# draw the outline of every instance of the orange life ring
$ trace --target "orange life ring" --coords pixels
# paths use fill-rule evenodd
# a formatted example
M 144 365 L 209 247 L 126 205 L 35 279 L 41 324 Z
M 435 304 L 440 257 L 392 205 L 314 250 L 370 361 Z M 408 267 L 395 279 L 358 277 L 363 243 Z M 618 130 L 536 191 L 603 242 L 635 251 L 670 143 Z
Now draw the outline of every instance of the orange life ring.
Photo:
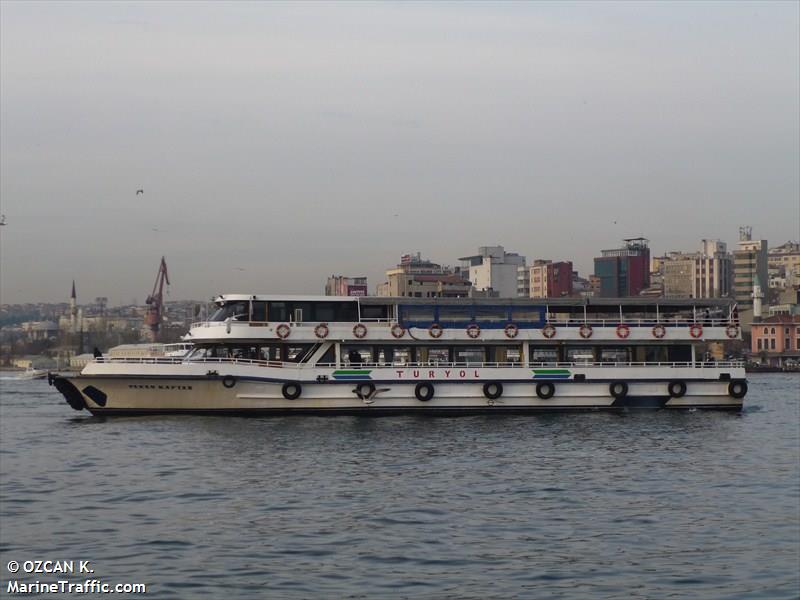
M 627 339 L 630 335 L 631 330 L 629 326 L 625 324 L 619 324 L 616 328 L 616 334 L 618 338 L 623 339 Z
M 367 334 L 367 327 L 361 323 L 357 323 L 352 330 L 353 334 L 356 338 L 360 339 L 364 338 Z
M 438 323 L 433 323 L 428 330 L 430 337 L 436 339 L 440 338 L 443 332 L 443 328 Z
M 726 335 L 731 339 L 737 338 L 739 334 L 739 328 L 737 325 L 731 324 L 726 327 Z
M 479 324 L 473 323 L 467 326 L 466 331 L 467 335 L 472 339 L 477 339 L 480 335 L 481 330 Z
M 550 339 L 556 336 L 556 328 L 552 325 L 548 323 L 542 330 L 542 334 L 545 338 Z
M 579 332 L 581 338 L 586 339 L 590 338 L 593 333 L 593 329 L 591 325 L 585 324 L 580 327 Z
M 315 327 L 314 332 L 316 337 L 320 339 L 326 338 L 329 334 L 329 327 L 324 323 L 320 323 Z
M 510 323 L 504 327 L 504 332 L 507 337 L 511 339 L 516 338 L 519 332 L 519 328 L 516 324 Z
M 664 338 L 666 334 L 666 329 L 663 325 L 657 324 L 652 329 L 652 334 L 654 338 L 660 339 Z
M 692 338 L 697 339 L 701 337 L 703 333 L 703 328 L 701 324 L 695 323 L 690 327 L 689 332 Z
M 284 339 L 288 338 L 291 332 L 291 328 L 286 324 L 279 324 L 276 329 L 276 333 L 279 338 Z
M 396 323 L 391 328 L 390 332 L 394 338 L 398 339 L 403 337 L 405 333 L 405 329 L 401 325 Z

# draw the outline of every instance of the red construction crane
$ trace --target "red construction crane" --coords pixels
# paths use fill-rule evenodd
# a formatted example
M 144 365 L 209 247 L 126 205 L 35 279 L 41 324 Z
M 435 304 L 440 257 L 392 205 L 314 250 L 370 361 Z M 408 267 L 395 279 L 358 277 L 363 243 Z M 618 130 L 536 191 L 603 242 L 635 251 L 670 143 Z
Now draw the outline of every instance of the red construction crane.
M 170 285 L 165 257 L 164 259 L 163 255 L 161 261 L 155 282 L 152 293 L 146 299 L 147 308 L 144 320 L 145 325 L 149 327 L 152 333 L 154 339 L 157 339 L 159 329 L 163 316 L 163 292 L 164 284 Z

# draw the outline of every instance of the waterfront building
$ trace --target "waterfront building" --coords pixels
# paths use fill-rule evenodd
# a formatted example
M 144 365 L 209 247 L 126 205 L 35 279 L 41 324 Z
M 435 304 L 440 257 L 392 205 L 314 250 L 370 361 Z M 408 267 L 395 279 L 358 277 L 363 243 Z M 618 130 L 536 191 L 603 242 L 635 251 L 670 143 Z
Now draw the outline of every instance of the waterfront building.
M 517 297 L 530 297 L 530 273 L 528 267 L 523 265 L 517 267 Z
M 787 366 L 787 362 L 796 364 L 800 363 L 800 315 L 775 315 L 753 323 L 751 330 L 751 355 L 762 364 L 777 367 Z
M 594 259 L 595 276 L 599 278 L 599 297 L 621 297 L 638 296 L 641 291 L 650 286 L 650 253 L 647 238 L 630 238 L 624 240 L 625 246 L 621 248 L 602 250 L 602 256 Z
M 462 263 L 462 268 L 469 273 L 469 280 L 475 290 L 492 293 L 502 298 L 512 298 L 518 296 L 518 268 L 525 266 L 526 258 L 516 253 L 507 253 L 502 245 L 479 247 L 478 254 L 459 258 Z
M 530 291 L 529 296 L 533 298 L 552 298 L 573 296 L 573 266 L 571 262 L 567 261 L 554 262 L 550 260 L 535 260 L 533 265 L 529 267 Z
M 703 239 L 701 252 L 688 254 L 680 253 L 669 253 L 661 264 L 663 276 L 664 296 L 670 298 L 717 298 L 729 296 L 731 292 L 732 262 L 725 243 L 718 240 Z
M 770 274 L 770 287 L 790 287 L 800 285 L 800 242 L 789 241 L 779 246 L 769 249 L 768 254 L 768 267 Z M 774 281 L 777 285 L 772 285 Z
M 360 276 L 358 277 L 348 277 L 340 275 L 331 275 L 327 280 L 325 287 L 325 296 L 368 296 L 368 288 L 367 277 Z
M 754 283 L 758 284 L 762 290 L 768 288 L 768 240 L 752 240 L 752 227 L 740 227 L 738 249 L 733 252 L 733 294 L 741 311 L 752 308 Z
M 429 298 L 447 297 L 453 298 L 470 296 L 471 284 L 464 276 L 459 269 L 453 269 L 448 266 L 443 266 L 421 257 L 421 252 L 415 254 L 406 254 L 402 256 L 400 262 L 397 266 L 386 271 L 387 281 L 379 285 L 377 289 L 377 296 Z

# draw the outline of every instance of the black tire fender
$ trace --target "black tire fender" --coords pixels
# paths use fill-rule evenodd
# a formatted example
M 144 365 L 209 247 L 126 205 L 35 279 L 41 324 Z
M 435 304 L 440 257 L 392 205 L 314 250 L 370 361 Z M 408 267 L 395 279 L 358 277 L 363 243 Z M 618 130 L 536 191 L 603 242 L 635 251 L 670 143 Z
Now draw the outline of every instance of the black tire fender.
M 227 388 L 233 388 L 236 384 L 237 381 L 235 376 L 230 375 L 225 375 L 222 379 L 222 385 Z
M 502 383 L 498 382 L 489 382 L 483 385 L 483 394 L 487 399 L 494 400 L 502 396 L 503 392 L 503 387 Z
M 668 393 L 671 398 L 679 398 L 683 397 L 686 393 L 687 389 L 686 383 L 682 381 L 674 381 L 669 383 L 668 388 Z
M 748 386 L 746 381 L 740 380 L 735 381 L 731 381 L 728 386 L 728 392 L 731 397 L 738 399 L 744 398 L 748 391 Z
M 555 393 L 556 388 L 554 383 L 548 382 L 541 382 L 536 385 L 536 392 L 537 396 L 541 399 L 548 399 L 552 397 Z
M 370 397 L 374 393 L 376 388 L 374 384 L 370 382 L 368 383 L 361 383 L 357 385 L 354 391 L 361 399 L 365 399 Z
M 429 383 L 420 383 L 415 386 L 415 390 L 414 392 L 415 396 L 419 401 L 426 402 L 430 400 L 434 397 L 434 386 Z
M 297 398 L 301 395 L 302 391 L 302 386 L 298 383 L 290 383 L 288 382 L 283 384 L 282 389 L 282 394 L 285 399 L 289 400 L 293 400 Z
M 621 381 L 612 382 L 609 386 L 609 392 L 611 396 L 617 399 L 625 398 L 628 394 L 628 383 Z

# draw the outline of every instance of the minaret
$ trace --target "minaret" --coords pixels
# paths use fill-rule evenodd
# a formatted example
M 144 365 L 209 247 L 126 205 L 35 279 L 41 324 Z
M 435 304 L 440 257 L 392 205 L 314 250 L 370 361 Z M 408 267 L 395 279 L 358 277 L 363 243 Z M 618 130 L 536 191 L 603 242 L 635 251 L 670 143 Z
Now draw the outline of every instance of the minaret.
M 70 299 L 70 322 L 72 333 L 77 333 L 77 317 L 78 315 L 76 299 L 76 291 L 75 282 L 73 279 L 72 285 L 72 289 Z
M 764 296 L 761 290 L 761 287 L 757 276 L 755 276 L 753 282 L 753 316 L 754 320 L 760 320 L 762 313 L 762 300 Z

